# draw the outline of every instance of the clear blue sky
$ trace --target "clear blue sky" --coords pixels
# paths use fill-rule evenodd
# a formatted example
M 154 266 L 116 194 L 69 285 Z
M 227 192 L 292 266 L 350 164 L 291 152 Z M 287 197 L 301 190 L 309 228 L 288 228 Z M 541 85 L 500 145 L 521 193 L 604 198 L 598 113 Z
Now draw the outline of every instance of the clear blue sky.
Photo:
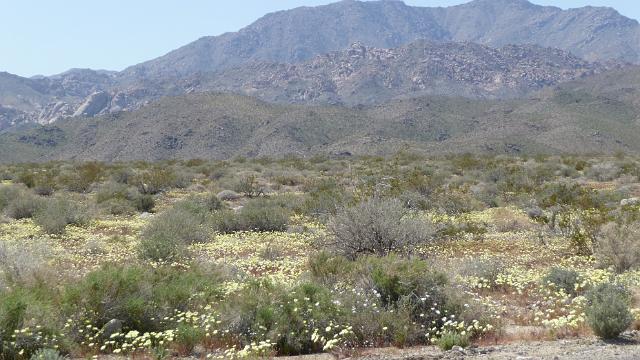
M 0 26 L 0 71 L 6 71 L 24 76 L 39 74 L 49 75 L 61 72 L 73 67 L 116 70 L 156 57 L 202 36 L 219 34 L 240 29 L 266 13 L 301 6 L 312 6 L 334 2 L 330 0 L 111 0 L 107 1 L 89 0 L 0 0 L 1 17 Z M 569 8 L 588 5 L 613 7 L 628 17 L 640 19 L 640 0 L 531 0 L 535 3 Z M 464 0 L 404 0 L 408 4 L 422 6 L 447 6 L 468 2 Z

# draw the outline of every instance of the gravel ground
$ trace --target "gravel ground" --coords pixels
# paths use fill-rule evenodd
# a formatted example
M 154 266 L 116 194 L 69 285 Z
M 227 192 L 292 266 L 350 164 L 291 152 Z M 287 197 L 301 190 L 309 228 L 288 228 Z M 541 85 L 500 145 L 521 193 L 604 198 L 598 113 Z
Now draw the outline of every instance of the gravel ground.
M 406 349 L 373 349 L 364 351 L 357 355 L 340 359 L 367 360 L 460 360 L 464 359 L 529 360 L 547 359 L 552 360 L 589 360 L 593 359 L 600 360 L 631 360 L 640 359 L 640 337 L 638 333 L 625 335 L 621 340 L 614 342 L 606 342 L 596 339 L 563 340 L 548 342 L 530 342 L 516 343 L 486 347 L 474 347 L 467 349 L 456 349 L 444 352 L 435 347 L 425 347 Z M 334 360 L 339 358 L 325 354 L 321 355 L 285 358 L 289 360 Z
M 524 360 L 536 360 L 540 359 L 559 360 L 586 360 L 590 359 L 605 360 L 613 359 L 620 360 L 631 360 L 640 359 L 640 337 L 636 334 L 628 334 L 621 340 L 614 342 L 606 342 L 596 339 L 562 340 L 550 342 L 535 342 L 517 343 L 487 347 L 481 347 L 465 349 L 460 348 L 445 352 L 433 347 L 409 349 L 381 349 L 368 351 L 358 356 L 351 357 L 352 359 L 369 360 L 423 360 L 440 359 L 447 360 L 470 359 L 488 359 L 505 360 L 509 359 Z

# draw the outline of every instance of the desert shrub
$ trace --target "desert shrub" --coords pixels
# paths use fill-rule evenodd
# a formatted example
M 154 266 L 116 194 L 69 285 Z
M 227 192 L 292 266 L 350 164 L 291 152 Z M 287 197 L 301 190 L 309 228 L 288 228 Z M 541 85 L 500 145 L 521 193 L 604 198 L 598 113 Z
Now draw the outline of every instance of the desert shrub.
M 233 333 L 241 335 L 243 345 L 259 340 L 268 339 L 274 344 L 277 355 L 292 355 L 307 354 L 323 352 L 324 343 L 320 341 L 314 341 L 312 334 L 319 331 L 327 340 L 332 339 L 345 328 L 339 326 L 341 318 L 340 310 L 334 302 L 330 291 L 320 286 L 308 283 L 300 285 L 290 289 L 280 287 L 267 283 L 255 283 L 244 289 L 230 300 L 226 312 L 231 315 L 229 325 Z
M 263 193 L 258 183 L 257 179 L 255 175 L 248 175 L 242 177 L 235 183 L 233 187 L 233 191 L 234 191 L 248 197 L 255 197 Z
M 91 212 L 88 207 L 84 206 L 77 201 L 71 200 L 60 197 L 59 198 L 47 199 L 34 215 L 34 222 L 41 227 L 42 230 L 49 234 L 59 234 L 63 233 L 67 225 L 76 225 L 80 226 L 89 222 L 91 218 Z
M 135 213 L 136 209 L 129 200 L 123 199 L 113 198 L 115 199 L 110 199 L 101 203 L 100 208 L 110 214 L 115 215 L 131 215 Z
M 559 289 L 561 289 L 567 294 L 575 296 L 576 294 L 576 285 L 579 279 L 579 274 L 574 270 L 565 269 L 556 267 L 553 267 L 547 274 L 543 279 L 543 283 L 548 284 L 550 283 L 555 285 Z
M 171 209 L 154 217 L 145 228 L 142 233 L 140 242 L 138 246 L 138 253 L 141 258 L 149 260 L 160 261 L 172 261 L 177 260 L 186 255 L 187 246 L 194 243 L 199 243 L 208 241 L 211 237 L 211 233 L 204 224 L 205 220 L 202 214 L 197 212 L 197 209 L 188 209 L 186 204 L 178 205 Z
M 36 351 L 30 358 L 30 360 L 63 360 L 67 358 L 61 354 L 58 350 L 48 348 L 48 349 L 43 348 Z
M 484 204 L 479 201 L 470 194 L 462 191 L 449 189 L 445 190 L 441 190 L 436 192 L 430 196 L 430 208 L 451 215 L 461 214 L 484 209 Z
M 10 290 L 4 290 L 0 295 L 0 357 L 4 359 L 28 358 L 40 349 L 57 345 L 54 338 L 62 327 L 56 321 L 58 317 L 58 313 L 54 303 L 49 300 L 56 295 L 41 286 L 39 287 L 17 287 Z M 19 331 L 26 328 L 35 329 L 32 331 L 25 332 Z
M 436 270 L 425 261 L 416 259 L 405 259 L 395 256 L 382 257 L 364 256 L 352 261 L 342 257 L 332 257 L 327 253 L 321 253 L 311 258 L 309 263 L 310 275 L 314 281 L 339 289 L 351 289 L 346 291 L 336 291 L 335 295 L 344 309 L 348 309 L 346 323 L 352 325 L 356 342 L 362 345 L 371 344 L 403 346 L 425 344 L 425 329 L 441 329 L 444 323 L 443 317 L 453 316 L 457 319 L 465 319 L 466 311 L 462 301 L 463 297 L 450 287 L 446 275 Z
M 140 212 L 152 212 L 155 207 L 155 200 L 153 196 L 148 194 L 140 194 L 134 198 L 132 202 L 136 209 Z
M 585 175 L 593 179 L 600 181 L 610 181 L 616 179 L 620 176 L 621 170 L 617 164 L 613 162 L 604 162 L 595 164 L 587 170 Z
M 137 188 L 128 186 L 117 182 L 109 181 L 100 186 L 96 193 L 96 201 L 102 208 L 115 215 L 128 214 L 136 211 L 145 212 L 150 212 L 155 207 L 155 201 L 152 195 L 140 193 Z
M 305 184 L 305 194 L 301 209 L 303 213 L 316 217 L 331 215 L 335 215 L 340 207 L 345 203 L 346 195 L 344 191 L 337 183 L 334 179 L 325 179 Z
M 497 232 L 514 232 L 526 230 L 531 228 L 532 224 L 529 219 L 527 215 L 516 210 L 507 208 L 497 208 L 493 213 L 493 223 L 496 228 Z
M 464 262 L 461 267 L 460 274 L 464 276 L 476 278 L 484 284 L 485 286 L 492 287 L 496 285 L 496 281 L 500 275 L 504 273 L 505 267 L 504 262 L 497 258 L 475 258 Z
M 330 222 L 328 227 L 332 237 L 330 247 L 339 254 L 353 259 L 361 255 L 371 254 L 382 256 L 392 253 L 407 253 L 412 251 L 416 245 L 429 241 L 434 233 L 433 227 L 426 221 L 413 217 L 409 210 L 405 209 L 402 203 L 396 200 L 371 199 L 355 206 L 341 210 Z
M 561 182 L 563 183 L 553 183 L 545 185 L 541 190 L 536 193 L 537 198 L 540 205 L 545 208 L 561 207 L 565 206 L 583 209 L 591 209 L 600 208 L 604 206 L 597 197 L 597 193 L 582 187 L 578 184 Z
M 244 230 L 265 231 L 282 231 L 286 230 L 289 220 L 290 215 L 288 211 L 269 200 L 263 199 L 257 199 L 247 203 L 239 212 L 239 219 Z
M 185 188 L 190 184 L 191 180 L 189 177 L 182 173 L 177 173 L 172 167 L 162 167 L 158 166 L 147 170 L 137 175 L 135 182 L 137 185 L 140 192 L 144 194 L 155 194 L 174 188 Z
M 436 233 L 439 238 L 456 238 L 468 235 L 472 236 L 474 240 L 482 240 L 487 232 L 487 224 L 480 222 L 469 220 L 465 221 L 446 221 L 438 223 L 436 227 Z
M 12 202 L 18 197 L 22 195 L 25 191 L 24 189 L 18 186 L 12 185 L 0 185 L 0 211 L 2 211 Z
M 637 222 L 625 223 L 616 223 L 612 222 L 603 226 L 599 237 L 597 243 L 595 254 L 602 265 L 611 266 L 619 273 L 640 267 L 640 226 Z
M 43 246 L 30 249 L 23 246 L 14 245 L 4 242 L 0 244 L 0 272 L 2 276 L 0 286 L 4 287 L 17 286 L 32 285 L 49 280 L 47 269 L 45 266 L 48 249 Z
M 436 340 L 436 344 L 443 350 L 447 351 L 452 349 L 453 347 L 458 346 L 465 348 L 470 345 L 470 340 L 467 334 L 463 335 L 456 332 L 448 331 L 444 333 Z
M 633 321 L 633 317 L 629 308 L 630 300 L 630 296 L 626 289 L 616 285 L 610 284 L 602 284 L 591 291 L 587 296 L 589 301 L 589 305 L 586 310 L 586 314 L 587 322 L 596 335 L 604 339 L 613 339 L 629 328 Z
M 69 191 L 85 193 L 90 190 L 93 184 L 99 181 L 103 172 L 103 165 L 93 162 L 89 162 L 69 168 L 61 170 L 61 171 L 56 180 L 59 183 Z
M 219 298 L 220 294 L 218 287 L 220 279 L 219 274 L 207 271 L 196 266 L 191 266 L 189 272 L 169 267 L 147 268 L 140 266 L 107 265 L 86 275 L 82 280 L 70 284 L 64 289 L 63 300 L 63 310 L 69 316 L 85 318 L 100 329 L 112 319 L 119 319 L 127 329 L 142 331 L 158 331 L 169 325 L 163 324 L 162 319 L 173 314 L 177 311 L 184 311 L 194 304 L 194 294 L 198 294 L 197 300 L 205 303 Z
M 283 231 L 287 229 L 289 221 L 290 213 L 287 209 L 268 199 L 254 199 L 244 204 L 246 205 L 237 212 L 229 210 L 217 212 L 213 218 L 214 228 L 221 233 L 228 233 L 240 231 Z
M 9 204 L 5 208 L 5 214 L 10 217 L 14 219 L 20 219 L 29 218 L 33 217 L 42 205 L 43 199 L 29 191 L 23 190 L 18 192 L 16 197 L 11 200 Z
M 183 324 L 178 326 L 177 331 L 176 330 L 177 335 L 175 340 L 178 346 L 183 354 L 191 354 L 196 346 L 199 344 L 201 344 L 206 335 L 206 331 L 199 327 L 192 326 L 192 325 Z
M 51 169 L 47 169 L 33 170 L 25 170 L 16 175 L 16 181 L 23 184 L 27 187 L 33 189 L 34 193 L 45 196 L 50 195 L 54 192 L 56 185 L 55 179 L 56 175 Z
M 236 200 L 242 197 L 242 196 L 234 191 L 230 190 L 223 190 L 217 194 L 217 196 L 220 200 L 225 201 L 231 201 Z

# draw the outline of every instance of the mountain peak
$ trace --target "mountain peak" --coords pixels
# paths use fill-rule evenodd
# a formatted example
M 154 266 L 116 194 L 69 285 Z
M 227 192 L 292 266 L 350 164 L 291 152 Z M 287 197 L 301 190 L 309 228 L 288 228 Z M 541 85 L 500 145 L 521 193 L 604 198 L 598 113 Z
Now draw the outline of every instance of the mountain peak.
M 460 6 L 477 6 L 502 7 L 508 7 L 529 8 L 534 8 L 539 6 L 532 3 L 527 0 L 474 0 L 466 4 Z

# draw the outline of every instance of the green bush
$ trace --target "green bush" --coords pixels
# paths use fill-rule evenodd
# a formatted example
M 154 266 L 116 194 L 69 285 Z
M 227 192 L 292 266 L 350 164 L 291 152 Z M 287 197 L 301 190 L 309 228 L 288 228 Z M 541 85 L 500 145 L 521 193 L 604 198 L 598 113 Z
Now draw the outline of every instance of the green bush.
M 61 355 L 59 351 L 54 349 L 41 349 L 37 351 L 31 356 L 30 360 L 63 360 L 67 358 L 62 355 Z
M 456 332 L 447 331 L 440 336 L 436 341 L 436 343 L 441 349 L 446 351 L 450 350 L 455 346 L 459 346 L 465 348 L 469 346 L 470 340 L 468 335 L 462 335 Z
M 138 175 L 134 181 L 137 185 L 140 192 L 144 194 L 155 194 L 174 188 L 185 188 L 190 184 L 191 180 L 189 177 L 182 173 L 178 173 L 172 167 L 162 167 L 158 166 L 150 169 Z
M 82 316 L 100 329 L 112 319 L 121 320 L 126 328 L 139 331 L 159 331 L 170 325 L 163 323 L 162 319 L 173 314 L 177 311 L 185 311 L 194 305 L 194 294 L 198 294 L 198 301 L 205 303 L 219 298 L 220 294 L 218 287 L 220 276 L 216 273 L 194 266 L 187 271 L 166 267 L 161 267 L 154 269 L 137 266 L 107 265 L 86 275 L 81 281 L 71 284 L 65 288 L 63 299 L 64 311 L 70 316 Z
M 248 197 L 255 197 L 261 194 L 262 191 L 257 181 L 257 178 L 253 175 L 249 175 L 243 177 L 236 182 L 233 187 L 233 191 L 234 191 Z
M 56 181 L 65 187 L 69 191 L 84 193 L 89 191 L 93 185 L 99 181 L 103 172 L 103 165 L 95 162 L 90 162 L 78 165 L 71 168 L 65 169 L 60 173 Z
M 132 187 L 116 182 L 109 181 L 101 185 L 96 193 L 96 201 L 104 209 L 114 215 L 130 214 L 136 211 L 145 212 L 150 212 L 155 206 L 155 201 L 152 195 L 140 193 L 135 187 Z
M 0 211 L 3 211 L 7 207 L 8 207 L 10 203 L 14 201 L 15 199 L 23 194 L 25 190 L 17 186 L 13 185 L 0 185 Z
M 10 203 L 6 206 L 5 210 L 5 214 L 9 217 L 16 219 L 20 219 L 29 218 L 33 217 L 42 205 L 43 199 L 26 190 L 23 190 L 18 193 L 16 197 L 12 199 Z
M 629 308 L 630 300 L 630 295 L 624 288 L 611 284 L 602 284 L 590 292 L 587 297 L 589 301 L 589 305 L 586 311 L 587 322 L 595 334 L 604 339 L 612 339 L 616 338 L 623 332 L 629 328 L 633 321 L 633 317 Z
M 339 254 L 352 259 L 362 255 L 372 254 L 382 256 L 392 253 L 407 253 L 413 251 L 417 245 L 427 243 L 434 234 L 433 227 L 427 221 L 412 217 L 411 213 L 397 200 L 371 199 L 352 207 L 341 210 L 329 223 L 329 231 L 333 238 L 331 248 Z
M 55 345 L 54 336 L 61 328 L 57 322 L 58 312 L 51 299 L 55 295 L 41 284 L 40 286 L 26 288 L 18 287 L 11 290 L 4 290 L 0 295 L 0 358 L 7 359 L 19 358 L 18 349 L 23 350 L 22 356 L 28 358 L 39 349 Z M 28 327 L 38 331 L 22 332 L 15 332 Z
M 602 226 L 597 242 L 595 253 L 596 257 L 602 265 L 611 266 L 619 273 L 640 267 L 640 225 L 635 221 L 621 224 L 612 222 Z
M 550 283 L 555 285 L 558 289 L 562 289 L 566 294 L 574 296 L 576 295 L 576 285 L 579 279 L 579 274 L 574 270 L 570 270 L 561 268 L 553 267 L 550 271 L 543 279 L 543 283 L 547 284 Z
M 269 339 L 272 343 L 276 344 L 277 355 L 297 355 L 323 352 L 323 344 L 312 340 L 312 335 L 315 330 L 325 331 L 326 327 L 335 328 L 327 332 L 331 336 L 342 330 L 337 326 L 342 316 L 340 310 L 334 302 L 330 291 L 320 286 L 312 284 L 303 284 L 290 289 L 280 287 L 267 283 L 259 282 L 247 287 L 230 300 L 228 312 L 233 315 L 233 321 L 230 325 L 233 333 L 242 335 L 242 345 L 249 344 L 257 340 Z M 327 340 L 333 337 L 328 335 Z
M 40 208 L 34 215 L 34 222 L 41 227 L 42 230 L 49 234 L 59 234 L 63 233 L 67 225 L 76 225 L 80 226 L 88 223 L 91 218 L 91 213 L 87 207 L 82 205 L 78 201 L 70 200 L 63 198 L 54 198 L 52 199 L 47 199 Z
M 283 231 L 287 229 L 289 221 L 290 212 L 275 202 L 267 199 L 253 199 L 246 203 L 244 207 L 237 212 L 229 210 L 217 212 L 213 217 L 213 223 L 216 230 L 221 233 L 228 233 L 240 231 L 261 231 L 265 232 L 272 231 Z
M 342 257 L 332 257 L 327 253 L 321 253 L 312 257 L 309 263 L 310 276 L 313 281 L 338 289 L 354 289 L 346 291 L 336 291 L 334 295 L 344 309 L 348 309 L 344 322 L 353 326 L 355 339 L 361 345 L 372 344 L 402 346 L 425 344 L 425 329 L 440 328 L 444 325 L 443 317 L 452 315 L 459 319 L 465 319 L 468 309 L 463 306 L 463 296 L 449 287 L 446 275 L 435 270 L 424 261 L 415 259 L 405 259 L 395 256 L 380 257 L 372 256 L 359 257 L 355 262 Z
M 182 258 L 186 253 L 188 245 L 205 242 L 212 239 L 212 233 L 206 225 L 208 218 L 208 209 L 197 202 L 191 200 L 187 200 L 176 204 L 174 207 L 154 217 L 145 228 L 142 233 L 138 249 L 139 256 L 144 259 L 158 261 L 173 261 Z

